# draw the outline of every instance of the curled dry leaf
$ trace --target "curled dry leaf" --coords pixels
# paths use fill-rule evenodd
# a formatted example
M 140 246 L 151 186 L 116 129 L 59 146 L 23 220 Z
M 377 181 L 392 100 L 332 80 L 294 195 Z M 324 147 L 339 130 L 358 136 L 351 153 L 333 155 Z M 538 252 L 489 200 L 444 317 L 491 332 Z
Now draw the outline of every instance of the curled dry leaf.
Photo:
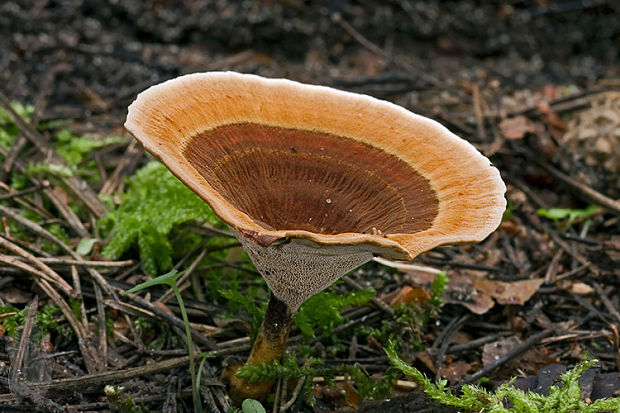
M 570 291 L 575 294 L 581 295 L 585 295 L 590 294 L 594 292 L 594 289 L 589 285 L 582 282 L 574 282 L 570 287 Z
M 552 110 L 547 102 L 540 102 L 535 105 L 542 115 L 543 120 L 548 127 L 551 134 L 556 140 L 561 140 L 566 132 L 567 128 L 567 124 Z
M 403 303 L 408 306 L 416 306 L 421 304 L 430 300 L 431 297 L 427 291 L 421 288 L 414 288 L 407 285 L 403 287 L 391 301 L 389 305 L 394 306 L 399 303 Z
M 500 304 L 512 304 L 521 305 L 531 298 L 531 297 L 543 283 L 545 279 L 537 279 L 533 280 L 528 280 L 512 282 L 505 282 L 490 280 L 473 280 L 472 283 L 475 288 L 480 292 L 482 292 L 492 297 Z
M 472 368 L 471 364 L 466 362 L 462 360 L 458 360 L 460 361 L 453 362 L 440 368 L 440 376 L 446 379 L 451 383 L 459 383 L 463 378 L 466 374 L 470 372 Z
M 521 344 L 521 340 L 515 336 L 510 337 L 486 344 L 483 346 L 482 361 L 485 367 L 495 362 L 502 356 L 515 347 Z
M 506 139 L 511 140 L 521 139 L 528 133 L 533 133 L 535 130 L 534 124 L 530 120 L 524 116 L 517 116 L 517 117 L 505 119 L 500 122 L 499 126 L 502 133 Z
M 491 280 L 472 279 L 469 277 L 461 275 L 456 271 L 450 273 L 450 282 L 443 297 L 444 302 L 451 304 L 459 304 L 464 306 L 472 312 L 479 315 L 484 314 L 494 306 L 495 302 L 504 305 L 508 304 L 517 305 L 522 305 L 534 294 L 543 283 L 544 279 L 529 280 L 510 282 L 506 282 Z M 405 271 L 411 281 L 422 286 L 428 286 L 433 281 L 434 275 L 416 271 Z M 394 297 L 393 301 L 398 299 Z
M 359 392 L 354 388 L 346 377 L 345 378 L 344 385 L 345 399 L 348 405 L 352 406 L 356 409 L 358 409 L 362 401 L 362 398 Z

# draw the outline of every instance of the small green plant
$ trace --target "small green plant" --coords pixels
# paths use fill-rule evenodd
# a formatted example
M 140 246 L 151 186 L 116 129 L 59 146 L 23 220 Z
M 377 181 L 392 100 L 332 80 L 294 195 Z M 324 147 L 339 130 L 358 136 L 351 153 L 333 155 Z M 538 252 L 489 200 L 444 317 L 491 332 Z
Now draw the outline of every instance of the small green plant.
M 192 384 L 193 403 L 195 412 L 202 413 L 202 407 L 200 393 L 200 384 L 197 379 L 195 364 L 195 357 L 189 322 L 187 314 L 182 297 L 177 285 L 178 280 L 183 272 L 172 271 L 148 281 L 137 285 L 124 293 L 125 294 L 133 293 L 155 285 L 166 285 L 172 289 L 178 302 L 184 323 L 188 349 L 189 359 L 189 367 Z
M 441 272 L 436 275 L 430 287 L 429 291 L 430 299 L 429 301 L 430 307 L 427 308 L 427 316 L 430 317 L 437 314 L 441 311 L 441 307 L 443 303 L 442 297 L 450 281 L 450 280 L 446 272 Z
M 19 129 L 17 126 L 3 109 L 0 109 L 0 146 L 6 149 L 10 148 L 19 133 Z M 21 116 L 24 120 L 29 121 L 29 117 L 34 113 L 34 106 L 30 105 L 24 105 L 14 102 L 11 105 L 12 109 Z
M 449 282 L 449 278 L 445 272 L 437 274 L 430 286 L 426 299 L 412 304 L 398 303 L 393 307 L 395 313 L 394 317 L 383 320 L 379 328 L 364 326 L 359 327 L 357 330 L 358 334 L 371 336 L 377 339 L 381 343 L 385 344 L 389 341 L 394 341 L 399 348 L 406 347 L 410 349 L 418 351 L 423 349 L 420 343 L 420 337 L 422 330 L 429 320 L 436 318 L 440 312 L 443 303 L 442 296 Z
M 241 409 L 242 409 L 242 413 L 266 413 L 266 411 L 262 404 L 256 400 L 252 399 L 247 399 L 243 401 Z
M 100 221 L 101 228 L 112 236 L 103 251 L 103 255 L 116 260 L 136 243 L 145 269 L 151 275 L 171 268 L 173 248 L 168 237 L 174 226 L 188 221 L 198 220 L 221 226 L 220 222 L 207 204 L 203 201 L 174 176 L 159 162 L 151 162 L 141 169 L 132 177 L 128 179 L 128 190 L 123 197 L 120 207 L 112 211 Z
M 324 336 L 334 338 L 333 332 L 333 328 L 342 323 L 344 319 L 340 313 L 342 309 L 351 306 L 357 306 L 365 304 L 371 300 L 374 296 L 374 290 L 370 289 L 359 290 L 345 294 L 341 294 L 331 291 L 323 291 L 316 294 L 307 300 L 300 308 L 298 312 L 295 316 L 295 323 L 305 338 L 315 338 L 315 328 L 320 329 Z
M 72 331 L 68 324 L 59 322 L 58 318 L 60 311 L 59 307 L 53 304 L 49 304 L 40 308 L 35 316 L 35 325 L 37 329 L 31 337 L 33 341 L 40 342 L 43 336 L 51 331 L 63 336 L 72 336 Z M 5 319 L 2 323 L 6 333 L 10 337 L 14 339 L 18 339 L 19 327 L 24 324 L 26 315 L 28 310 L 28 305 L 21 310 L 11 305 L 0 306 L 0 315 L 10 313 L 16 313 Z
M 73 176 L 76 172 L 72 167 L 64 165 L 56 164 L 52 164 L 44 162 L 38 163 L 30 163 L 25 173 L 29 176 L 34 176 L 38 177 L 45 176 L 49 175 L 61 178 L 65 178 Z
M 267 305 L 266 303 L 259 307 L 255 303 L 252 299 L 238 291 L 232 290 L 220 290 L 221 295 L 228 300 L 229 307 L 234 310 L 237 309 L 241 309 L 249 314 L 252 320 L 251 323 L 252 328 L 251 341 L 253 342 L 263 320 L 266 311 Z
M 120 386 L 105 385 L 104 390 L 108 404 L 112 412 L 117 413 L 150 413 L 150 410 L 141 404 L 136 404 L 129 396 L 125 394 L 125 388 Z
M 334 385 L 332 378 L 338 375 L 345 375 L 350 377 L 357 387 L 361 397 L 374 399 L 378 400 L 391 397 L 393 383 L 396 378 L 396 370 L 389 369 L 378 381 L 371 378 L 357 365 L 324 366 L 318 358 L 308 358 L 303 366 L 299 366 L 295 352 L 285 356 L 282 362 L 275 361 L 271 363 L 248 364 L 240 368 L 235 375 L 241 378 L 248 378 L 250 383 L 254 383 L 279 379 L 285 380 L 304 379 L 303 392 L 307 403 L 312 406 L 314 402 L 312 392 L 313 378 L 321 376 L 325 379 L 327 385 Z
M 447 380 L 441 380 L 436 383 L 431 382 L 425 375 L 415 368 L 407 364 L 398 357 L 393 343 L 389 342 L 385 350 L 388 357 L 393 365 L 407 375 L 431 398 L 445 405 L 453 406 L 457 408 L 483 413 L 544 413 L 548 412 L 567 413 L 577 412 L 584 413 L 594 413 L 606 410 L 620 413 L 620 398 L 600 399 L 590 403 L 580 399 L 582 392 L 577 380 L 590 368 L 596 364 L 598 360 L 585 360 L 560 376 L 564 386 L 554 386 L 549 387 L 547 396 L 531 392 L 525 392 L 513 386 L 514 379 L 498 387 L 494 392 L 490 392 L 479 386 L 465 384 L 461 389 L 461 395 L 453 394 L 447 387 Z M 510 408 L 504 407 L 504 399 L 509 399 L 514 407 Z
M 93 139 L 85 137 L 77 136 L 68 130 L 64 129 L 59 131 L 55 135 L 56 139 L 55 146 L 58 153 L 65 161 L 70 166 L 77 166 L 94 150 L 116 143 L 125 141 L 125 138 L 119 137 L 106 137 L 102 139 Z
M 591 205 L 584 209 L 572 209 L 560 208 L 542 209 L 538 209 L 537 212 L 539 215 L 552 220 L 559 225 L 561 222 L 563 228 L 569 228 L 575 219 L 588 219 L 599 212 L 600 208 L 595 205 Z

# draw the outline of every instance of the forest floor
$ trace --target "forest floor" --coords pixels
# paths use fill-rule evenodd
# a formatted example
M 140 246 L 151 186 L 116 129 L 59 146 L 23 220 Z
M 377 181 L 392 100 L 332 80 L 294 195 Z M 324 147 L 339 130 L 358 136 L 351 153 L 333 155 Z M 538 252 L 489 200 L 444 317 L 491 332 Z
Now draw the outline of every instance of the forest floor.
M 416 310 L 435 275 L 393 263 L 370 262 L 315 299 L 325 314 L 306 307 L 306 323 L 293 329 L 290 348 L 303 366 L 313 360 L 324 369 L 306 378 L 308 394 L 301 394 L 295 381 L 279 383 L 279 391 L 265 402 L 269 412 L 274 404 L 289 411 L 328 412 L 451 411 L 413 392 L 413 382 L 393 372 L 383 350 L 388 338 L 397 342 L 400 356 L 432 378 L 446 378 L 451 386 L 478 382 L 491 389 L 515 376 L 517 387 L 545 392 L 565 370 L 588 357 L 600 361 L 581 381 L 583 399 L 620 396 L 620 84 L 618 6 L 612 1 L 440 2 L 342 0 L 196 1 L 31 0 L 0 3 L 0 356 L 0 411 L 57 412 L 109 411 L 130 398 L 142 411 L 191 412 L 191 386 L 179 307 L 169 291 L 154 288 L 134 297 L 120 293 L 171 268 L 190 269 L 181 284 L 197 348 L 210 354 L 203 371 L 202 392 L 208 411 L 229 411 L 231 405 L 219 376 L 227 363 L 247 357 L 251 335 L 264 309 L 267 287 L 217 220 L 152 212 L 172 197 L 191 197 L 122 129 L 127 107 L 146 87 L 186 73 L 227 70 L 284 78 L 372 95 L 439 121 L 491 159 L 507 185 L 508 209 L 498 230 L 478 245 L 439 247 L 416 258 L 413 263 L 446 272 L 449 278 L 440 313 L 422 316 Z M 107 384 L 125 387 L 121 395 L 103 392 Z

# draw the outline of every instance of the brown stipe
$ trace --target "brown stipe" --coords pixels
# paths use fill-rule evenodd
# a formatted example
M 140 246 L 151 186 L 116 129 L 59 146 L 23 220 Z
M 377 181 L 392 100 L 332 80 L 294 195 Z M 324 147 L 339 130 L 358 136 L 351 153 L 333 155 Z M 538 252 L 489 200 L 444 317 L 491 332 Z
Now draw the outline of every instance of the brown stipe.
M 264 363 L 269 364 L 281 359 L 286 347 L 288 337 L 294 318 L 294 313 L 287 305 L 272 294 L 271 294 L 268 307 L 266 311 L 264 320 L 258 333 L 250 355 L 247 361 L 248 364 L 260 364 Z M 234 374 L 235 368 L 233 367 L 226 378 L 231 388 L 230 397 L 238 406 L 247 398 L 262 399 L 269 391 L 273 385 L 275 380 L 271 380 L 258 383 L 250 383 L 247 378 L 239 378 Z

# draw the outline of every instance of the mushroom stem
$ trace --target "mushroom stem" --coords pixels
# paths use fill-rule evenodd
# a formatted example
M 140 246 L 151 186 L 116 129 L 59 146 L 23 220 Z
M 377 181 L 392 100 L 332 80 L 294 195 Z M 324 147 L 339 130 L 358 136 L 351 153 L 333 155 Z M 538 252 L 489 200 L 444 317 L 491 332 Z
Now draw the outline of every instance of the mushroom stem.
M 263 322 L 258 333 L 249 357 L 246 364 L 258 364 L 265 363 L 270 364 L 276 360 L 281 360 L 285 350 L 289 333 L 293 322 L 294 313 L 287 304 L 280 300 L 272 292 Z M 258 400 L 263 400 L 269 393 L 275 381 L 275 379 L 257 383 L 250 383 L 247 378 L 239 378 L 233 373 L 229 378 L 230 382 L 230 394 L 231 398 L 235 404 L 240 405 L 244 399 L 250 398 Z

